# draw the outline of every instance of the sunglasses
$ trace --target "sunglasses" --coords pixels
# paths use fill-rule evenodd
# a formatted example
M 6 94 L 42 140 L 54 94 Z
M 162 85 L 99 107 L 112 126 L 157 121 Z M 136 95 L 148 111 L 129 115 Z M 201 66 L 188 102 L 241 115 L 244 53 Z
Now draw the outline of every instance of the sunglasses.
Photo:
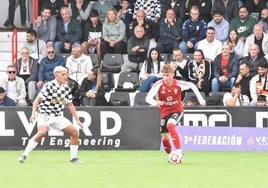
M 49 51 L 46 53 L 50 54 L 54 54 L 54 51 Z
M 15 71 L 8 71 L 9 74 L 15 74 L 17 72 Z

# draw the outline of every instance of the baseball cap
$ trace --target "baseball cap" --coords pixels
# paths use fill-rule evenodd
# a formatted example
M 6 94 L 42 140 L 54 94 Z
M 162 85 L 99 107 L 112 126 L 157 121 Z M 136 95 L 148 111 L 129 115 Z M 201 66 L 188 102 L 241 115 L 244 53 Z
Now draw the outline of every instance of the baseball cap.
M 5 91 L 6 90 L 2 87 L 0 87 L 0 93 L 4 93 Z

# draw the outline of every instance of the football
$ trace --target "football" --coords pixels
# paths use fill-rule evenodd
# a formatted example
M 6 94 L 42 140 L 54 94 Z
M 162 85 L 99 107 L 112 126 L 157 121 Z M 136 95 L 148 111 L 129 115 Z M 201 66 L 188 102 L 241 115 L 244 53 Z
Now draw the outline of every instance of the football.
M 173 164 L 180 164 L 183 160 L 183 154 L 179 152 L 173 151 L 168 155 L 168 161 Z

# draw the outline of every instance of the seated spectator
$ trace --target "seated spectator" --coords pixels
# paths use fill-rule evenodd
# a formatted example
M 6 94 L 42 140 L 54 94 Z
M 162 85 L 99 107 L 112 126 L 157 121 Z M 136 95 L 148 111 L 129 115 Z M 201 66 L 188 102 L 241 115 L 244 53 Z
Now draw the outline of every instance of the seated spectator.
M 236 0 L 215 0 L 213 5 L 212 12 L 220 10 L 223 12 L 223 17 L 230 23 L 237 15 L 238 17 L 238 11 L 239 13 L 238 7 L 239 9 L 238 1 Z
M 200 19 L 204 20 L 207 24 L 211 19 L 212 2 L 211 0 L 189 0 L 188 3 L 188 10 L 190 10 L 192 6 L 197 6 L 200 12 Z
M 142 66 L 141 70 L 139 74 L 140 82 L 140 87 L 137 89 L 141 92 L 148 92 L 151 88 L 154 83 L 162 77 L 161 71 L 160 71 L 162 66 L 166 63 L 162 60 L 159 52 L 156 48 L 152 48 L 150 51 L 149 56 L 146 61 L 142 64 Z
M 57 28 L 56 30 L 57 32 L 56 37 L 57 35 L 57 40 L 55 44 L 55 51 L 57 54 L 60 53 L 70 53 L 71 51 L 71 46 L 75 43 L 80 43 L 82 38 L 82 34 L 81 27 L 79 21 L 75 18 L 73 18 L 71 17 L 69 9 L 67 7 L 63 7 L 60 11 L 62 19 L 58 20 L 57 24 Z
M 128 41 L 127 45 L 128 57 L 128 61 L 124 62 L 123 66 L 121 68 L 121 72 L 128 72 L 135 71 L 139 72 L 141 68 L 143 62 L 146 60 L 148 48 L 149 46 L 149 41 L 145 34 L 144 28 L 141 26 L 136 26 L 134 33 L 134 37 L 133 35 Z
M 267 63 L 259 63 L 258 68 L 258 74 L 253 77 L 252 78 L 250 82 L 250 92 L 252 100 L 251 103 L 252 106 L 256 106 L 257 100 L 257 96 L 260 95 L 266 95 L 264 96 L 268 97 L 268 83 L 267 85 L 268 76 L 267 71 L 268 73 L 268 67 Z
M 183 53 L 180 49 L 174 49 L 173 52 L 173 60 L 169 63 L 173 66 L 174 70 L 174 75 L 175 79 L 180 80 L 182 80 L 187 81 L 188 79 L 188 68 L 187 70 L 188 64 L 188 60 L 185 59 Z
M 43 2 L 40 7 L 42 8 L 43 7 L 48 7 L 51 11 L 51 15 L 56 17 L 57 19 L 61 19 L 60 10 L 61 8 L 65 6 L 66 7 L 68 7 L 69 1 L 70 0 L 47 0 L 43 1 Z M 66 3 L 68 4 L 65 4 Z
M 224 106 L 249 106 L 250 104 L 250 102 L 248 96 L 246 95 L 241 94 L 241 85 L 237 83 L 235 83 L 232 87 L 231 92 L 225 93 L 223 97 L 223 102 Z
M 245 63 L 243 62 L 249 63 L 249 70 L 250 75 L 254 76 L 255 75 L 257 74 L 257 69 L 258 65 L 260 62 L 265 63 L 267 63 L 267 61 L 264 57 L 260 52 L 259 47 L 258 45 L 253 43 L 250 47 L 249 49 L 248 56 L 244 57 L 240 62 L 241 63 Z
M 57 20 L 55 16 L 56 15 L 51 15 L 51 11 L 49 8 L 45 7 L 41 9 L 41 15 L 37 17 L 37 18 L 33 23 L 33 28 L 36 32 L 37 34 L 37 38 L 38 38 L 44 41 L 49 45 L 51 46 L 55 40 L 56 36 L 56 32 Z
M 13 65 L 8 65 L 6 71 L 7 75 L 1 78 L 0 83 L 0 87 L 3 87 L 4 90 L 6 90 L 6 95 L 13 100 L 16 104 L 16 106 L 24 107 L 27 106 L 26 97 L 26 92 L 24 80 L 16 75 L 17 71 L 16 67 Z
M 211 84 L 212 72 L 211 63 L 207 60 L 205 60 L 203 51 L 199 49 L 196 49 L 194 53 L 194 59 L 188 62 L 187 68 L 188 70 L 188 80 L 196 85 L 199 90 L 199 91 L 204 92 L 206 96 L 208 96 L 211 89 Z
M 229 45 L 228 44 L 224 44 L 222 47 L 222 53 L 218 55 L 215 59 L 213 63 L 214 69 L 213 74 L 214 72 L 214 77 L 212 80 L 212 92 L 218 92 L 223 88 L 231 88 L 238 73 L 238 60 L 234 54 L 232 52 L 231 54 L 231 49 Z
M 181 40 L 181 30 L 179 20 L 176 20 L 176 16 L 174 11 L 173 9 L 169 9 L 166 14 L 166 18 L 161 21 L 160 24 L 159 29 L 160 27 L 160 35 L 159 40 L 157 44 L 157 48 L 160 53 L 172 53 L 173 49 L 175 49 L 178 47 L 179 43 Z
M 38 76 L 37 89 L 38 93 L 42 88 L 44 84 L 54 79 L 55 79 L 53 71 L 56 66 L 65 66 L 65 63 L 63 57 L 59 55 L 55 54 L 55 49 L 52 47 L 47 47 L 46 56 L 41 60 L 40 65 L 38 71 Z
M 72 95 L 73 99 L 73 104 L 76 106 L 80 106 L 80 95 L 79 86 L 77 82 L 69 77 L 68 78 L 67 84 L 71 90 Z M 68 76 L 69 74 L 69 70 L 66 66 L 66 68 L 68 71 Z
M 93 70 L 89 70 L 86 78 L 84 78 L 80 87 L 80 91 L 81 101 L 82 106 L 106 106 L 107 104 L 107 102 L 105 96 L 105 92 L 102 81 L 101 77 L 101 73 L 100 71 L 96 69 L 91 69 Z
M 261 18 L 259 22 L 259 25 L 260 23 L 263 27 L 263 31 L 266 33 L 268 33 L 268 8 L 263 8 L 263 10 L 261 12 Z
M 133 20 L 133 13 L 134 9 L 133 5 L 128 1 L 130 0 L 121 0 L 121 8 L 117 13 L 118 18 L 121 19 L 124 23 L 126 27 L 126 33 L 129 33 L 129 26 L 130 24 Z
M 101 48 L 102 30 L 102 24 L 98 18 L 99 18 L 99 14 L 97 10 L 96 9 L 92 9 L 90 13 L 88 21 L 86 22 L 83 36 L 84 36 L 82 45 L 82 49 L 84 54 L 93 53 L 97 53 L 97 55 L 100 63 L 101 57 Z
M 232 20 L 230 24 L 230 30 L 234 29 L 235 30 L 238 32 L 239 39 L 240 37 L 243 42 L 245 42 L 247 38 L 247 37 L 253 33 L 253 29 L 254 25 L 258 22 L 255 19 L 250 16 L 248 11 L 246 7 L 245 6 L 241 6 L 239 9 L 239 15 Z
M 87 72 L 93 68 L 93 65 L 90 56 L 88 56 L 82 53 L 82 48 L 80 44 L 75 43 L 75 44 L 72 45 L 72 50 L 71 54 L 73 54 L 67 58 L 66 62 L 66 66 L 69 70 L 69 77 L 74 80 L 78 82 L 78 83 L 80 86 L 82 82 L 85 77 L 87 77 Z
M 212 27 L 208 27 L 206 33 L 206 38 L 198 42 L 198 44 L 197 49 L 201 49 L 203 52 L 205 56 L 203 57 L 205 58 L 211 62 L 213 62 L 216 56 L 221 53 L 222 44 L 219 40 L 215 39 L 215 29 Z
M 125 41 L 126 27 L 123 21 L 119 19 L 118 19 L 116 10 L 112 8 L 107 11 L 107 13 L 105 21 L 104 21 L 102 30 L 103 36 L 103 40 L 101 44 L 101 50 L 102 60 L 106 53 L 114 53 L 125 54 L 127 46 Z
M 247 39 L 245 43 L 243 57 L 244 55 L 244 57 L 248 55 L 249 49 L 252 44 L 254 44 L 258 45 L 259 49 L 259 55 L 264 56 L 268 53 L 268 34 L 265 33 L 264 34 L 262 25 L 258 24 L 255 24 L 254 26 L 253 33 Z
M 17 71 L 17 76 L 21 77 L 24 80 L 27 93 L 27 97 L 26 98 L 28 102 L 28 105 L 32 105 L 36 91 L 36 85 L 37 79 L 38 67 L 37 60 L 36 60 L 29 56 L 29 51 L 26 47 L 22 47 L 24 48 L 21 48 L 20 53 L 21 58 L 18 59 L 14 65 L 16 67 Z
M 185 104 L 187 107 L 199 106 L 200 105 L 196 96 L 192 95 L 194 96 L 190 96 L 186 99 Z
M 236 78 L 235 83 L 239 83 L 241 86 L 241 94 L 246 95 L 248 96 L 251 101 L 251 99 L 249 85 L 250 81 L 253 76 L 251 75 L 250 74 L 250 68 L 249 63 L 245 62 L 241 62 L 243 63 L 240 63 L 239 68 L 239 73 L 237 77 Z
M 47 47 L 46 43 L 42 40 L 38 39 L 35 30 L 31 29 L 30 29 L 26 31 L 26 41 L 24 45 L 24 47 L 28 48 L 29 50 L 30 55 L 33 59 L 37 59 L 39 63 L 44 56 L 45 58 L 46 53 L 46 49 Z
M 129 29 L 129 33 L 127 33 L 127 37 L 128 39 L 132 36 L 134 36 L 134 30 L 137 25 L 144 27 L 145 33 L 147 37 L 150 41 L 148 52 L 149 54 L 150 49 L 156 47 L 159 36 L 159 31 L 158 24 L 154 23 L 152 20 L 148 19 L 145 18 L 145 14 L 143 10 L 139 10 L 136 12 L 136 16 L 134 20 L 130 24 Z
M 225 43 L 229 45 L 231 48 L 231 52 L 234 53 L 239 60 L 243 58 L 244 44 L 244 43 L 238 36 L 238 34 L 236 30 L 230 30 L 229 33 L 227 41 Z
M 222 11 L 218 10 L 213 12 L 213 19 L 208 23 L 207 27 L 213 27 L 215 30 L 215 38 L 223 43 L 227 40 L 228 36 L 229 28 L 229 23 L 223 16 L 223 15 Z
M 197 43 L 201 40 L 205 38 L 206 32 L 206 27 L 207 29 L 206 23 L 205 21 L 199 18 L 199 10 L 197 6 L 193 6 L 190 10 L 190 18 L 183 23 L 182 32 L 182 41 L 179 45 L 179 47 L 183 52 L 184 53 L 192 53 L 197 46 Z
M 146 18 L 151 20 L 155 23 L 158 23 L 159 17 L 160 19 L 161 11 L 161 5 L 159 1 L 160 0 L 136 0 L 135 6 L 134 9 L 134 19 L 136 16 L 136 14 L 138 10 L 143 10 L 145 12 L 145 16 Z
M 72 18 L 74 18 L 78 20 L 81 26 L 81 30 L 84 31 L 86 20 L 88 19 L 91 9 L 93 5 L 93 4 L 89 3 L 91 2 L 87 0 L 72 0 L 69 5 L 68 7 Z
M 16 104 L 12 99 L 7 96 L 6 95 L 5 89 L 2 87 L 0 87 L 0 106 L 16 106 Z
M 260 107 L 266 107 L 267 105 L 267 97 L 264 95 L 258 95 L 257 100 L 257 106 Z
M 185 14 L 187 10 L 186 9 L 186 4 L 185 0 L 160 0 L 161 6 L 161 18 L 164 18 L 168 9 L 173 9 L 175 13 L 176 17 L 176 18 L 181 24 L 185 21 L 186 17 L 186 14 Z
M 99 13 L 99 18 L 102 24 L 103 22 L 104 24 L 105 17 L 106 19 L 107 11 L 112 8 L 113 8 L 113 5 L 111 1 L 107 0 L 98 0 L 94 3 L 93 8 L 96 9 Z

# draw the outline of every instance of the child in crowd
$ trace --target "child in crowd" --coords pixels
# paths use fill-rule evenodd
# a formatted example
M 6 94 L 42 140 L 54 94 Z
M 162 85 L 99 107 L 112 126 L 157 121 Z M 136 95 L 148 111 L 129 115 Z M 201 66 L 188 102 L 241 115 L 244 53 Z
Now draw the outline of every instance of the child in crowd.
M 263 107 L 267 106 L 267 100 L 265 95 L 258 95 L 257 100 L 257 106 L 259 107 Z

